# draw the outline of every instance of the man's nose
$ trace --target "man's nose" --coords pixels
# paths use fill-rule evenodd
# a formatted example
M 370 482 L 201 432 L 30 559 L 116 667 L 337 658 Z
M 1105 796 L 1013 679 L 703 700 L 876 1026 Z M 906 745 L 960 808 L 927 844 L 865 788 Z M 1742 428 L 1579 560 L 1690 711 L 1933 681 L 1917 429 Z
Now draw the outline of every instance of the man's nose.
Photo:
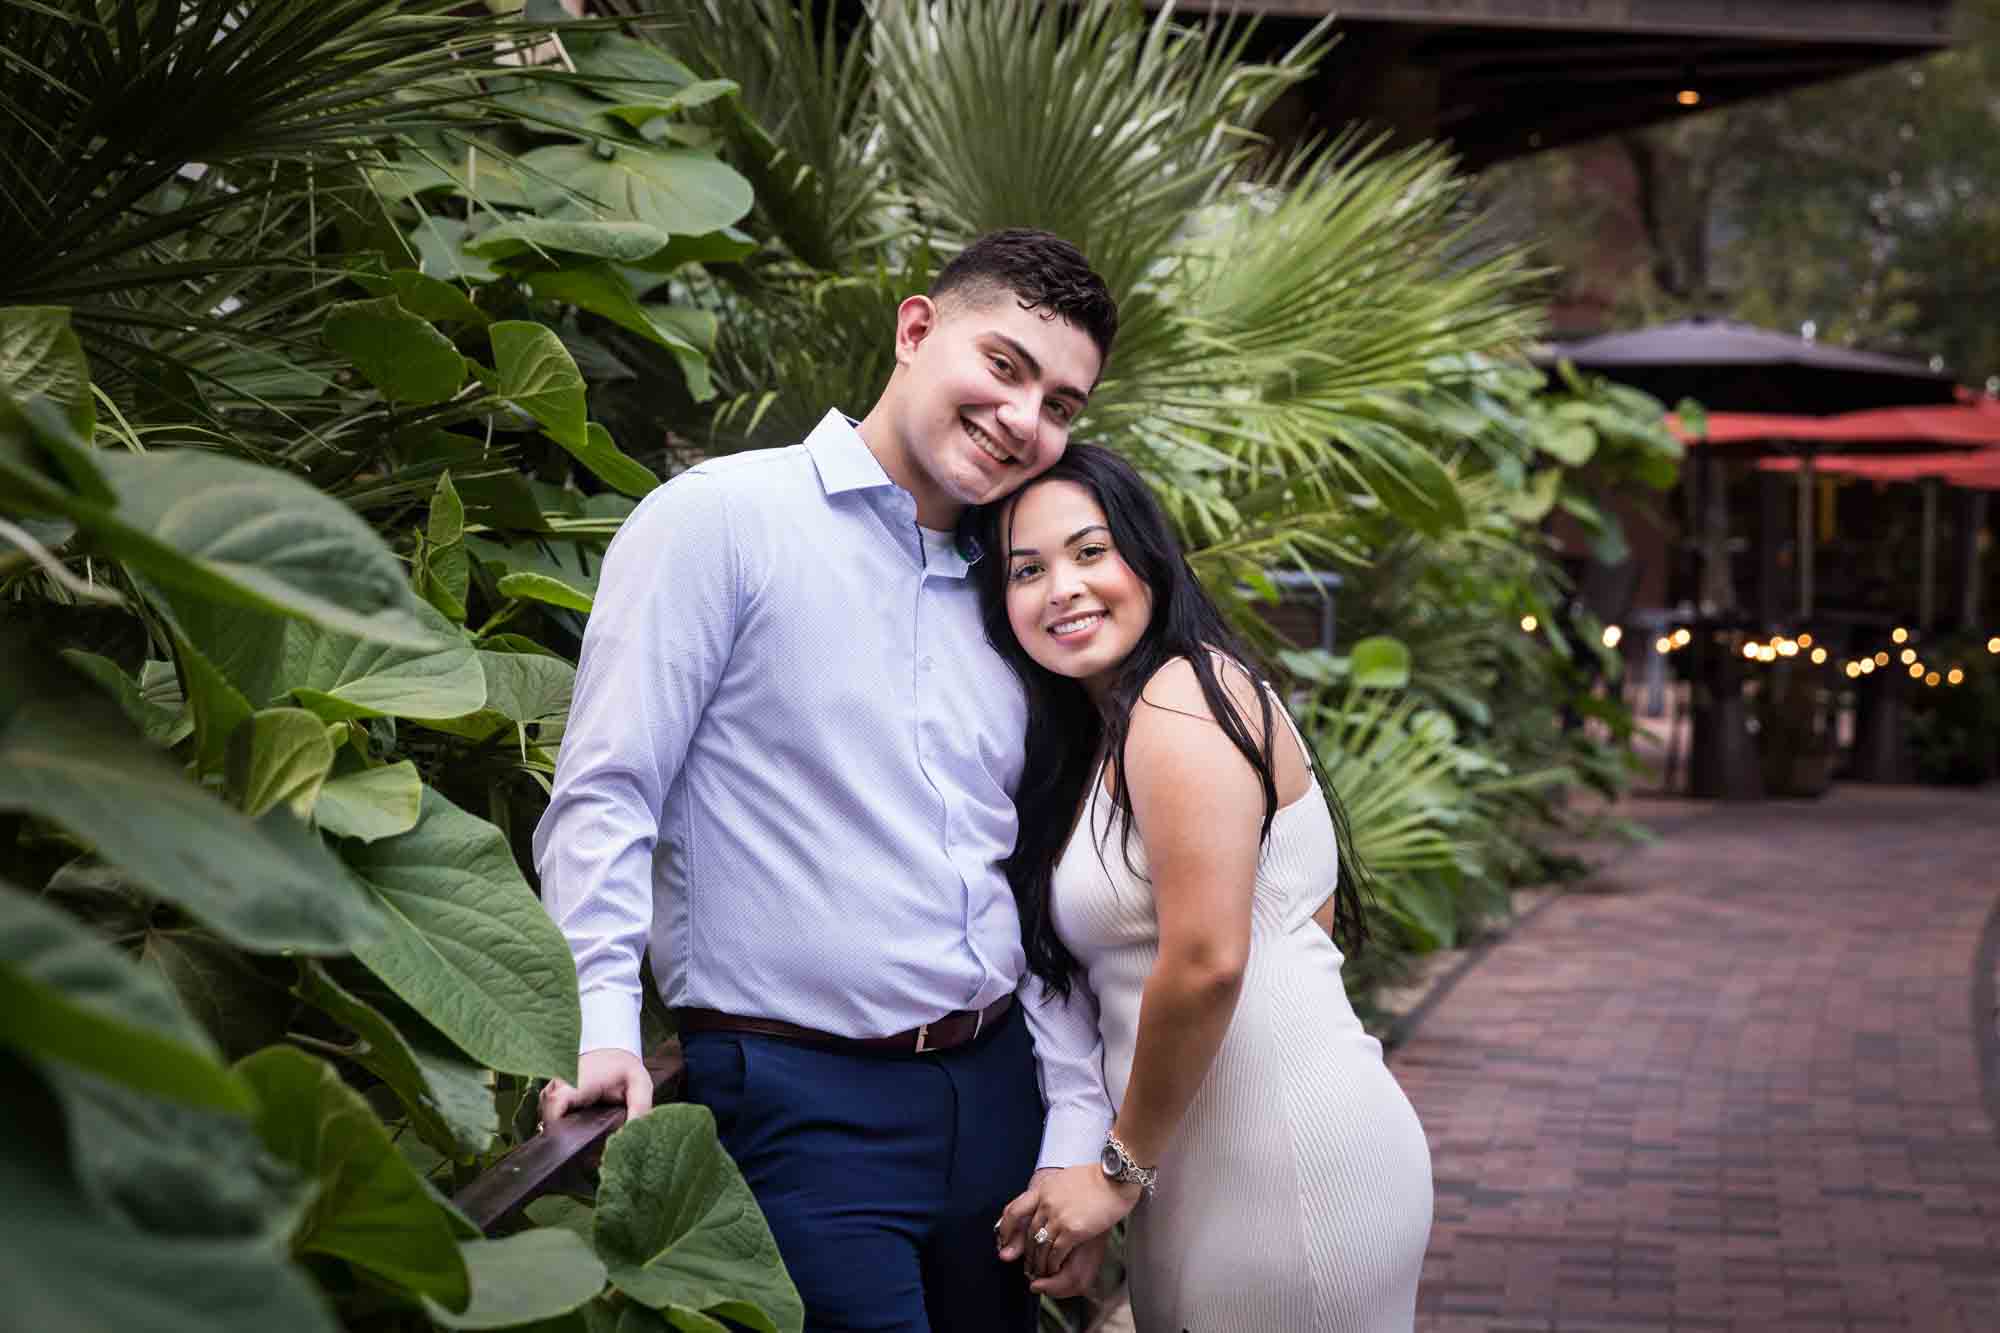
M 1039 416 L 1039 396 L 1030 392 L 1012 395 L 1003 400 L 996 412 L 997 421 L 1011 437 L 1011 444 L 1030 445 L 1035 443 Z

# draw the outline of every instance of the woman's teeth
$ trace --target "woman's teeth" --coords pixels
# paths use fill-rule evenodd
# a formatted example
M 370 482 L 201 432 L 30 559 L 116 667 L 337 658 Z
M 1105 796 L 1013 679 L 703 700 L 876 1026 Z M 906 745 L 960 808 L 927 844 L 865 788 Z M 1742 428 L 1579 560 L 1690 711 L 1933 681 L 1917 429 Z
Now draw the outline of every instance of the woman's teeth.
M 1050 633 L 1057 636 L 1063 636 L 1093 627 L 1103 618 L 1100 612 L 1061 621 L 1050 627 Z

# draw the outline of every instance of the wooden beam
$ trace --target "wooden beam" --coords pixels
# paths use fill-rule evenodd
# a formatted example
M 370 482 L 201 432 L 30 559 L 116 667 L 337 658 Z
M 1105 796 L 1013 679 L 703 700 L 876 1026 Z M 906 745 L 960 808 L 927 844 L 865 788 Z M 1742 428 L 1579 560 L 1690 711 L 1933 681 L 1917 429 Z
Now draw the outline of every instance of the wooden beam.
M 1342 21 L 1378 21 L 1621 33 L 1674 33 L 1711 36 L 1740 36 L 1783 41 L 1833 41 L 1907 45 L 1917 50 L 1943 47 L 1950 41 L 1952 0 L 1758 0 L 1753 5 L 1732 0 L 1248 0 L 1179 0 L 1179 10 L 1218 12 L 1247 9 L 1275 16 L 1318 17 L 1333 13 Z

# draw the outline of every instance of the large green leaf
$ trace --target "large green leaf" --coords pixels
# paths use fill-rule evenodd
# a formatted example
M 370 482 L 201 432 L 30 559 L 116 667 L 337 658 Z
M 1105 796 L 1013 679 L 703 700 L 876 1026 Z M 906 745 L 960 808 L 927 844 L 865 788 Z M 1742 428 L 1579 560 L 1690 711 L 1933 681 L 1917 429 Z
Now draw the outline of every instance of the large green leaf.
M 529 218 L 517 218 L 499 225 L 465 242 L 468 252 L 496 262 L 528 256 L 577 255 L 635 265 L 657 255 L 674 239 L 668 232 L 646 222 Z
M 455 625 L 464 623 L 470 574 L 470 561 L 464 545 L 464 508 L 448 471 L 440 475 L 433 495 L 416 578 L 418 592 Z
M 183 926 L 144 928 L 138 954 L 141 965 L 170 985 L 185 1009 L 219 1046 L 225 1059 L 236 1059 L 283 1038 L 298 1008 L 283 986 L 266 973 L 288 970 L 282 965 L 244 953 L 203 928 Z
M 460 1247 L 471 1279 L 471 1303 L 458 1315 L 431 1303 L 426 1309 L 434 1323 L 451 1330 L 503 1329 L 568 1314 L 598 1294 L 605 1282 L 605 1268 L 582 1236 L 562 1228 L 533 1228 L 502 1239 L 464 1241 Z
M 1408 684 L 1411 664 L 1409 650 L 1401 641 L 1385 636 L 1371 636 L 1357 641 L 1350 652 L 1350 665 L 1353 683 L 1359 688 L 1400 689 Z
M 409 241 L 416 249 L 423 274 L 442 280 L 455 280 L 473 283 L 490 283 L 502 276 L 483 259 L 471 253 L 467 247 L 474 233 L 468 223 L 455 218 L 427 215 L 409 234 Z
M 474 1059 L 504 1072 L 573 1079 L 580 1027 L 575 968 L 566 943 L 523 878 L 502 832 L 426 789 L 421 820 L 412 832 L 343 850 L 355 873 L 374 890 L 391 923 L 380 939 L 358 946 L 354 952 L 396 993 Z
M 280 810 L 254 821 L 205 791 L 94 698 L 46 694 L 24 700 L 0 721 L 0 809 L 31 813 L 60 825 L 155 896 L 174 903 L 236 943 L 260 951 L 348 952 L 379 928 L 378 915 L 313 832 Z
M 630 145 L 616 148 L 571 144 L 538 148 L 522 156 L 523 170 L 559 181 L 591 202 L 599 219 L 640 221 L 675 235 L 700 235 L 729 226 L 745 216 L 754 202 L 750 183 L 711 153 L 689 149 Z M 539 182 L 529 186 L 539 211 L 550 212 L 576 207 L 564 195 Z
M 800 1333 L 804 1306 L 784 1268 L 771 1232 L 739 1170 L 717 1140 L 712 1114 L 704 1107 L 676 1103 L 658 1108 L 619 1130 L 608 1143 L 602 1163 L 593 1233 L 598 1254 L 605 1260 L 611 1282 L 633 1300 L 657 1310 L 703 1312 L 770 1333 Z
M 67 512 L 105 547 L 160 584 L 200 598 L 306 620 L 365 640 L 422 648 L 434 643 L 412 614 L 415 603 L 397 558 L 359 515 L 301 479 L 276 470 L 193 450 L 160 450 L 141 456 L 103 453 L 99 466 L 118 498 L 115 511 L 79 502 Z
M 434 1298 L 450 1309 L 463 1309 L 469 1298 L 468 1278 L 451 1222 L 420 1178 L 403 1159 L 367 1102 L 345 1085 L 332 1065 L 290 1047 L 272 1047 L 241 1060 L 236 1071 L 254 1088 L 262 1106 L 255 1123 L 265 1148 L 318 1184 L 317 1196 L 291 1237 L 294 1254 L 323 1254 L 340 1258 L 406 1290 Z
M 0 307 L 0 388 L 21 401 L 40 395 L 57 404 L 78 436 L 87 442 L 95 429 L 95 411 L 87 362 L 80 342 L 70 326 L 69 311 L 59 306 Z
M 59 1061 L 155 1096 L 247 1115 L 255 1108 L 249 1089 L 219 1062 L 209 1038 L 185 1015 L 161 983 L 65 914 L 0 883 L 0 1043 L 39 1058 Z
M 458 1157 L 487 1151 L 500 1127 L 493 1090 L 484 1071 L 461 1060 L 421 1054 L 378 1009 L 345 989 L 320 965 L 308 962 L 302 969 L 296 993 L 353 1032 L 359 1043 L 350 1057 L 385 1081 L 403 1104 L 420 1136 L 446 1156 Z
M 9 1326 L 25 1330 L 143 1330 L 152 1333 L 340 1333 L 340 1327 L 309 1278 L 262 1235 L 224 1236 L 150 1233 L 121 1224 L 96 1207 L 65 1172 L 61 1156 L 26 1138 L 10 1107 L 7 1134 L 0 1151 L 0 1290 L 5 1291 Z
M 687 337 L 686 325 L 699 323 L 703 312 L 685 312 L 668 305 L 641 305 L 621 271 L 609 264 L 603 263 L 534 274 L 527 278 L 536 295 L 573 304 L 610 320 L 671 352 L 682 369 L 692 397 L 701 402 L 713 396 L 704 346 Z M 708 329 L 707 345 L 713 343 L 713 328 Z
M 498 589 L 503 596 L 536 601 L 588 614 L 594 604 L 592 595 L 551 576 L 532 572 L 519 572 L 503 575 L 497 582 Z
M 445 401 L 465 382 L 467 363 L 448 339 L 425 320 L 406 311 L 395 296 L 347 302 L 331 307 L 322 332 L 327 345 L 344 356 L 392 403 L 424 405 Z
M 172 693 L 174 700 L 171 704 L 149 696 L 143 681 L 134 681 L 109 659 L 77 649 L 66 649 L 61 656 L 103 686 L 130 720 L 140 727 L 147 740 L 162 747 L 172 747 L 194 730 L 194 719 L 175 689 Z M 152 666 L 167 664 L 147 663 Z
M 369 841 L 406 832 L 415 826 L 420 815 L 423 786 L 414 764 L 407 759 L 395 763 L 335 776 L 322 783 L 314 809 L 314 819 L 321 828 L 334 834 Z
M 498 378 L 496 392 L 538 422 L 552 439 L 573 451 L 586 447 L 585 381 L 554 332 L 543 325 L 527 321 L 500 321 L 489 328 Z
M 473 647 L 461 631 L 427 603 L 411 597 L 410 618 L 428 634 L 418 649 L 379 644 L 310 625 L 176 600 L 177 619 L 189 636 L 254 705 L 273 704 L 288 694 L 327 722 L 367 716 L 447 716 L 475 710 L 484 703 L 484 682 Z
M 295 707 L 260 710 L 238 726 L 229 743 L 227 781 L 245 813 L 255 817 L 281 804 L 299 819 L 310 817 L 322 784 L 333 763 L 334 751 L 324 723 L 312 713 Z
M 427 321 L 456 321 L 486 324 L 492 318 L 481 309 L 457 285 L 412 269 L 398 269 L 379 277 L 366 274 L 356 275 L 359 283 L 379 296 L 391 296 L 410 314 Z
M 649 469 L 619 449 L 605 427 L 596 422 L 587 425 L 584 446 L 570 448 L 569 452 L 599 479 L 626 495 L 641 499 L 659 485 L 659 478 Z

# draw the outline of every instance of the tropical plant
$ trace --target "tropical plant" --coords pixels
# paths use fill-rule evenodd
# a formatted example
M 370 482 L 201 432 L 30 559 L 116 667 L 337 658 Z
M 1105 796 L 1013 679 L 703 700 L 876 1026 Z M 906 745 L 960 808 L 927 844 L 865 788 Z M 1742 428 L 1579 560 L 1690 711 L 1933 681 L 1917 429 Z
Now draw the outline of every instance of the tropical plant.
M 30 1327 L 695 1327 L 705 1309 L 766 1330 L 798 1327 L 801 1311 L 747 1190 L 696 1107 L 667 1107 L 619 1132 L 606 1156 L 595 1212 L 571 1208 L 561 1226 L 484 1240 L 440 1194 L 478 1172 L 532 1125 L 531 1079 L 574 1074 L 575 972 L 517 862 L 511 836 L 531 817 L 560 734 L 595 553 L 635 497 L 656 483 L 591 417 L 585 379 L 555 332 L 592 302 L 536 291 L 525 275 L 572 272 L 562 244 L 501 249 L 505 225 L 590 237 L 609 187 L 544 170 L 539 202 L 505 207 L 463 249 L 490 240 L 492 279 L 458 284 L 422 272 L 403 236 L 430 224 L 388 180 L 423 153 L 533 157 L 543 125 L 515 105 L 540 83 L 672 122 L 648 100 L 687 90 L 657 69 L 544 70 L 520 62 L 548 41 L 546 24 L 463 16 L 444 4 L 138 1 L 6 5 L 1 234 L 26 262 L 0 278 L 0 1053 L 12 1123 L 23 1128 L 0 1152 L 9 1296 Z M 702 180 L 734 201 L 668 213 L 652 249 L 719 242 L 748 187 L 699 149 L 672 158 L 669 181 Z M 646 139 L 595 127 L 605 160 L 652 166 Z M 575 42 L 587 62 L 616 55 L 610 34 Z M 700 347 L 666 348 L 692 380 Z
M 884 337 L 897 303 L 972 235 L 1002 225 L 1042 226 L 1077 241 L 1121 300 L 1121 339 L 1078 432 L 1134 458 L 1175 516 L 1196 568 L 1241 629 L 1277 659 L 1280 644 L 1263 614 L 1274 567 L 1339 567 L 1343 623 L 1409 646 L 1407 712 L 1369 692 L 1321 701 L 1328 719 L 1356 707 L 1357 733 L 1405 736 L 1421 710 L 1432 737 L 1450 731 L 1452 784 L 1429 784 L 1410 749 L 1394 802 L 1355 821 L 1358 842 L 1425 828 L 1420 864 L 1390 866 L 1383 892 L 1405 947 L 1449 943 L 1538 865 L 1529 834 L 1560 819 L 1552 791 L 1581 777 L 1615 789 L 1624 779 L 1629 717 L 1592 688 L 1605 663 L 1595 640 L 1579 649 L 1562 633 L 1531 641 L 1515 625 L 1531 609 L 1553 628 L 1566 591 L 1538 527 L 1560 505 L 1614 557 L 1622 538 L 1601 502 L 1605 486 L 1672 483 L 1680 453 L 1650 407 L 1603 383 L 1548 386 L 1516 353 L 1538 326 L 1536 278 L 1513 253 L 1474 242 L 1464 182 L 1441 148 L 1391 152 L 1351 134 L 1307 146 L 1275 146 L 1256 131 L 1272 101 L 1307 77 L 1330 37 L 1325 25 L 1276 50 L 1247 21 L 1186 19 L 1118 3 L 1063 5 L 897 0 L 852 23 L 831 5 L 711 0 L 626 0 L 618 9 L 672 19 L 653 35 L 698 74 L 735 78 L 741 95 L 698 113 L 759 196 L 743 227 L 760 247 L 741 264 L 691 283 L 690 298 L 718 311 L 718 411 L 689 423 L 722 448 L 796 440 L 829 405 L 865 405 L 888 372 Z M 1599 722 L 1564 734 L 1554 723 L 1566 703 Z

